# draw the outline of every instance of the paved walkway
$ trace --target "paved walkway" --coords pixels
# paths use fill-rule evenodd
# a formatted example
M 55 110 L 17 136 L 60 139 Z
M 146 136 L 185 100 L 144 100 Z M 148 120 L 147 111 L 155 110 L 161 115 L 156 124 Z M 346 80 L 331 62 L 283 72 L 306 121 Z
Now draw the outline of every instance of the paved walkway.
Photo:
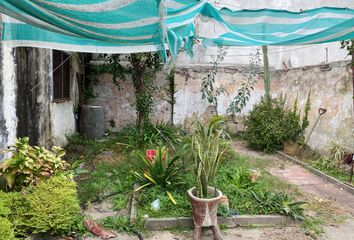
M 318 176 L 313 174 L 300 166 L 291 163 L 287 163 L 284 169 L 275 168 L 271 168 L 270 171 L 271 174 L 287 181 L 299 187 L 302 191 L 313 194 L 320 197 L 325 199 L 332 200 L 343 206 L 354 216 L 354 195 L 344 190 L 339 188 L 335 185 L 323 179 Z
M 323 199 L 332 200 L 342 206 L 344 206 L 354 217 L 354 195 L 344 190 L 339 188 L 335 185 L 316 175 L 310 172 L 302 167 L 288 161 L 285 161 L 282 157 L 275 154 L 266 154 L 255 151 L 248 148 L 243 143 L 239 142 L 234 142 L 233 146 L 237 152 L 248 156 L 266 159 L 271 159 L 276 163 L 286 163 L 282 164 L 282 167 L 273 166 L 268 170 L 271 174 L 297 186 L 301 191 L 309 193 Z

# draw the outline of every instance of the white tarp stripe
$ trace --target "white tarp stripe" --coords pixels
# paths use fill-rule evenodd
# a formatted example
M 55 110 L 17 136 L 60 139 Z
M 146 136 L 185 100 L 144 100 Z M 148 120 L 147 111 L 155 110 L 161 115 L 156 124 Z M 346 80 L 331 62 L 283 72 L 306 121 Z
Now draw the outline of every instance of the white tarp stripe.
M 173 28 L 183 26 L 194 22 L 195 20 L 195 18 L 192 18 L 188 19 L 182 22 L 177 22 L 168 24 L 166 25 L 170 28 Z
M 58 32 L 64 34 L 71 36 L 73 36 L 80 37 L 80 36 L 71 32 L 67 31 L 66 30 L 47 23 L 37 18 L 33 17 L 29 15 L 25 15 L 27 16 L 25 17 L 28 22 L 28 23 L 23 22 L 7 15 L 3 14 L 1 14 L 2 18 L 2 21 L 5 23 L 21 24 L 25 25 L 29 23 L 34 26 L 39 26 L 45 29 Z
M 230 24 L 237 25 L 242 25 L 261 24 L 259 23 L 266 24 L 279 24 L 283 25 L 292 24 L 302 24 L 315 19 L 331 18 L 344 19 L 353 19 L 354 21 L 354 15 L 352 14 L 347 14 L 327 13 L 318 13 L 313 16 L 300 18 L 290 18 L 274 17 L 270 16 L 252 17 L 245 17 L 234 15 L 236 16 L 231 16 L 223 14 L 221 15 L 224 20 Z
M 63 19 L 61 19 L 55 15 L 47 11 L 47 9 L 45 9 L 39 6 L 37 6 L 37 8 L 45 12 L 49 15 L 56 19 L 58 21 L 59 21 L 63 22 L 69 26 L 79 30 L 86 33 L 110 39 L 121 40 L 145 40 L 150 39 L 154 37 L 154 34 L 143 35 L 139 36 L 132 36 L 130 37 L 126 36 L 122 36 L 106 34 L 95 32 L 73 24 Z
M 353 32 L 354 32 L 354 27 L 352 27 L 347 29 L 346 29 L 340 32 L 330 35 L 327 36 L 322 38 L 317 38 L 313 40 L 309 41 L 301 42 L 301 44 L 311 44 L 321 42 L 331 41 L 329 40 L 337 38 L 344 36 Z
M 168 19 L 169 19 L 185 15 L 186 14 L 190 13 L 203 6 L 204 6 L 205 3 L 203 1 L 199 2 L 201 3 L 195 4 L 195 6 L 189 8 L 180 12 L 179 12 L 172 14 L 168 15 L 167 18 Z
M 217 38 L 222 35 L 227 33 L 231 33 L 242 38 L 253 41 L 254 42 L 258 42 L 264 44 L 271 44 L 271 42 L 270 41 L 262 40 L 255 40 L 255 39 L 244 34 L 233 30 L 234 29 L 229 28 L 229 26 L 222 22 L 220 22 L 215 19 L 209 17 L 203 16 L 200 17 L 201 22 L 207 22 L 214 25 L 213 29 L 217 29 L 219 31 L 218 32 L 213 34 L 211 31 L 207 31 L 205 30 L 200 32 L 199 36 L 205 38 Z M 242 42 L 242 40 L 238 39 L 238 41 Z M 207 33 L 207 35 L 204 34 Z M 243 41 L 246 42 L 248 41 Z
M 309 35 L 315 34 L 320 32 L 326 30 L 326 28 L 318 28 L 316 29 L 299 29 L 290 33 L 282 32 L 275 32 L 271 34 L 272 36 L 281 37 L 287 37 L 291 35 Z
M 159 18 L 157 17 L 147 18 L 135 21 L 130 22 L 118 23 L 110 23 L 112 24 L 101 23 L 89 21 L 85 21 L 78 19 L 73 18 L 57 13 L 51 11 L 47 11 L 57 16 L 76 23 L 88 26 L 100 28 L 111 29 L 119 30 L 120 29 L 128 29 L 130 28 L 141 27 L 157 23 L 159 22 Z
M 55 7 L 60 9 L 77 11 L 84 12 L 101 12 L 117 10 L 118 9 L 134 3 L 138 1 L 136 0 L 111 0 L 99 3 L 93 4 L 66 4 L 51 2 L 46 1 L 48 0 L 34 0 L 34 1 L 50 6 Z
M 103 53 L 120 53 L 125 54 L 129 53 L 150 52 L 160 51 L 161 46 L 152 45 L 130 46 L 111 46 L 113 47 L 106 46 L 80 45 L 69 44 L 57 43 L 42 41 L 15 40 L 10 40 L 2 42 L 9 47 L 36 47 L 41 46 L 41 48 L 52 49 L 57 49 L 65 51 L 76 52 L 80 52 Z
M 173 1 L 171 1 L 167 0 L 166 3 L 166 7 L 169 8 L 179 9 L 186 6 L 185 4 L 184 6 L 184 4 Z

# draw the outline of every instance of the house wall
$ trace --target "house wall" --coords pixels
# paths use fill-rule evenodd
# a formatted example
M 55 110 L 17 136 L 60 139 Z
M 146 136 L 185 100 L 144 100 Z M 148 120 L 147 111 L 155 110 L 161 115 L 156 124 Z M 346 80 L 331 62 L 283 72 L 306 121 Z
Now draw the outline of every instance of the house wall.
M 327 113 L 321 118 L 308 143 L 310 147 L 320 150 L 324 150 L 327 143 L 331 138 L 336 138 L 342 141 L 349 147 L 354 148 L 354 133 L 351 76 L 350 61 L 341 61 L 327 64 L 283 70 L 271 69 L 271 90 L 274 97 L 281 95 L 287 96 L 287 107 L 291 109 L 297 96 L 299 98 L 299 108 L 303 110 L 310 88 L 312 92 L 312 107 L 309 114 L 310 126 L 307 130 L 307 136 L 318 116 L 319 107 L 327 109 Z M 202 80 L 208 73 L 210 66 L 202 65 L 189 65 L 184 67 L 180 66 L 176 68 L 175 77 L 177 88 L 175 110 L 175 123 L 185 124 L 185 120 L 191 118 L 195 115 L 207 115 L 210 111 L 209 104 L 201 98 L 200 86 Z M 108 127 L 108 121 L 113 119 L 118 127 L 122 127 L 130 123 L 134 123 L 136 117 L 134 107 L 134 93 L 132 84 L 129 80 L 123 83 L 122 90 L 118 90 L 113 84 L 111 75 L 105 73 L 99 77 L 99 83 L 94 87 L 97 98 L 92 100 L 92 103 L 104 106 Z M 219 104 L 218 113 L 224 114 L 244 78 L 243 71 L 248 69 L 244 66 L 235 66 L 221 65 L 216 78 L 217 86 L 223 85 L 228 93 L 219 97 Z M 166 101 L 161 88 L 166 82 L 166 75 L 161 73 L 156 80 L 158 87 L 157 101 L 153 121 L 169 121 L 170 108 Z M 264 94 L 263 76 L 260 72 L 257 76 L 258 81 L 247 105 L 241 115 L 246 115 Z
M 81 64 L 76 57 L 70 57 L 71 67 L 71 100 L 62 102 L 52 102 L 52 50 L 33 48 L 20 48 L 12 49 L 1 43 L 0 50 L 1 57 L 0 62 L 1 69 L 0 80 L 0 149 L 3 149 L 12 144 L 17 137 L 22 137 L 26 136 L 30 137 L 31 144 L 42 145 L 48 147 L 55 145 L 64 145 L 66 142 L 66 135 L 70 135 L 76 131 L 74 112 L 77 108 L 78 100 L 78 84 L 77 73 L 81 73 Z M 0 155 L 0 159 L 4 157 Z

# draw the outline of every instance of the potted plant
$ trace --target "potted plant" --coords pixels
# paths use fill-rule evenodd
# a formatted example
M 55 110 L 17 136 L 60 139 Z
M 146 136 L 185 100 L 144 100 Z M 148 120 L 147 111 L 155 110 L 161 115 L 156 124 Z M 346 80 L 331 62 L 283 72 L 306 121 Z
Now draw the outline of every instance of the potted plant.
M 192 137 L 192 147 L 194 159 L 196 186 L 187 191 L 191 202 L 193 214 L 193 219 L 195 227 L 193 237 L 196 240 L 201 239 L 201 227 L 211 227 L 213 231 L 215 239 L 221 239 L 221 236 L 217 221 L 217 210 L 219 202 L 222 197 L 222 192 L 215 187 L 210 186 L 213 184 L 219 167 L 220 162 L 228 147 L 228 142 L 224 140 L 226 135 L 222 127 L 224 121 L 222 117 L 214 117 L 207 125 L 203 125 L 200 121 L 197 121 L 197 128 L 195 133 Z

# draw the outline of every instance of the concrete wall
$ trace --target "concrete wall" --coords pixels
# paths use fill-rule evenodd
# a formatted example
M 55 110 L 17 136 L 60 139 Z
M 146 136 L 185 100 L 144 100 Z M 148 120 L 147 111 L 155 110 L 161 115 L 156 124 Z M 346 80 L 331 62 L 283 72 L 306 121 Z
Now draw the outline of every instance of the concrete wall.
M 299 101 L 299 107 L 303 110 L 309 89 L 312 89 L 312 108 L 309 115 L 310 126 L 307 130 L 307 134 L 315 122 L 318 115 L 318 108 L 327 108 L 327 112 L 321 119 L 309 141 L 309 145 L 314 149 L 323 150 L 330 138 L 336 138 L 342 141 L 348 146 L 354 149 L 354 132 L 351 79 L 351 70 L 349 61 L 342 61 L 329 64 L 283 70 L 271 70 L 271 87 L 273 96 L 287 95 L 287 107 L 291 108 L 298 95 Z M 205 115 L 210 111 L 208 102 L 201 100 L 200 86 L 202 79 L 208 72 L 211 66 L 201 65 L 178 67 L 175 72 L 175 77 L 178 91 L 176 95 L 175 116 L 175 123 L 185 124 L 185 120 L 195 115 Z M 99 76 L 100 81 L 95 88 L 97 99 L 91 100 L 97 104 L 104 106 L 107 121 L 113 119 L 119 128 L 135 121 L 135 113 L 133 105 L 134 99 L 133 88 L 130 81 L 126 81 L 120 91 L 112 84 L 112 80 L 109 74 Z M 218 112 L 224 115 L 231 101 L 244 78 L 242 71 L 247 69 L 243 66 L 228 66 L 222 65 L 219 70 L 217 76 L 217 86 L 224 85 L 228 94 L 219 96 L 219 105 Z M 264 93 L 263 76 L 260 72 L 257 77 L 258 81 L 249 102 L 242 115 L 247 114 L 260 99 Z M 154 121 L 169 121 L 169 106 L 160 93 L 154 116 Z M 166 81 L 166 77 L 162 74 L 157 77 L 158 86 L 162 86 Z
M 16 138 L 26 136 L 30 137 L 31 144 L 43 145 L 48 147 L 54 145 L 64 145 L 66 142 L 66 136 L 75 132 L 74 110 L 77 109 L 78 99 L 78 84 L 77 73 L 82 73 L 81 66 L 77 57 L 71 57 L 71 100 L 57 103 L 52 101 L 52 54 L 51 50 L 32 48 L 20 48 L 12 49 L 1 43 L 0 50 L 1 57 L 0 62 L 1 69 L 0 80 L 0 149 L 3 149 L 12 144 Z
M 108 128 L 111 120 L 114 121 L 117 128 L 121 128 L 129 124 L 135 123 L 136 117 L 136 113 L 134 105 L 135 101 L 134 87 L 130 76 L 128 76 L 126 81 L 120 83 L 120 89 L 115 85 L 113 83 L 111 74 L 102 74 L 98 77 L 99 83 L 93 86 L 95 98 L 86 100 L 88 105 L 97 105 L 103 107 L 106 122 L 105 123 L 106 128 Z M 157 75 L 156 85 L 157 89 L 155 97 L 156 101 L 155 107 L 155 111 L 151 118 L 155 121 L 169 121 L 169 104 L 164 100 L 165 96 L 164 97 L 163 83 L 165 85 L 166 75 L 162 72 Z

